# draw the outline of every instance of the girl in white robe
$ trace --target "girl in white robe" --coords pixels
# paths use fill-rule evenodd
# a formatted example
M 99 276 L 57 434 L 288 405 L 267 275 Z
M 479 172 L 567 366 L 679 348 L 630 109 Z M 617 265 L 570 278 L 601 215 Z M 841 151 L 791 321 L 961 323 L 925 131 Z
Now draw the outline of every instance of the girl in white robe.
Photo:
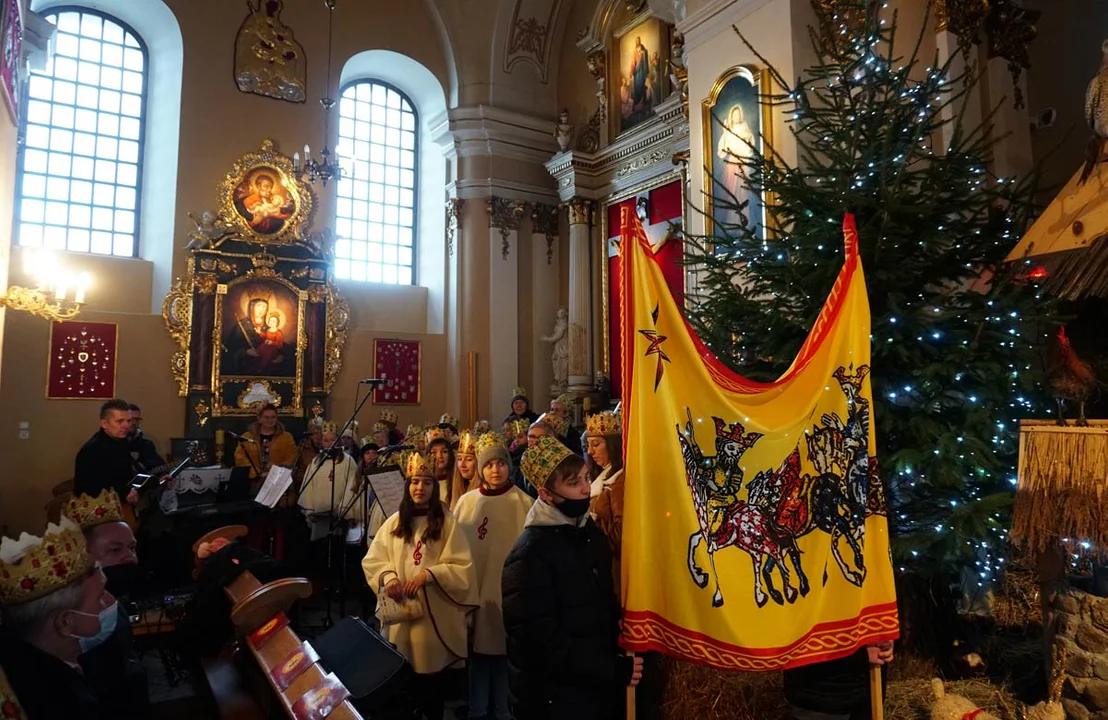
M 442 718 L 447 681 L 445 671 L 463 662 L 468 655 L 466 614 L 476 606 L 478 584 L 466 535 L 440 500 L 438 487 L 428 459 L 413 453 L 408 462 L 408 490 L 401 503 L 399 512 L 389 517 L 376 535 L 362 564 L 368 586 L 376 593 L 386 593 L 397 601 L 418 597 L 423 606 L 423 616 L 384 627 L 380 631 L 411 663 L 416 674 L 416 684 L 411 695 L 427 718 Z
M 466 528 L 480 589 L 480 604 L 475 614 L 471 649 L 473 653 L 469 663 L 469 719 L 510 720 L 511 716 L 508 704 L 508 672 L 506 638 L 502 609 L 501 577 L 505 560 L 522 531 L 533 500 L 511 482 L 511 462 L 507 446 L 491 433 L 492 442 L 482 438 L 478 445 L 477 460 L 481 481 L 480 487 L 463 495 L 458 502 L 455 512 L 459 526 Z

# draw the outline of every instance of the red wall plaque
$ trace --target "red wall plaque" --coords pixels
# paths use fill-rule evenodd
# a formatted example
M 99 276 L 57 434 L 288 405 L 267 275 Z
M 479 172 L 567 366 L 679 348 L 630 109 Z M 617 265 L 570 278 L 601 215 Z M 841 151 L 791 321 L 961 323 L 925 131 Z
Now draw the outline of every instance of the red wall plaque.
M 70 321 L 58 321 L 51 324 L 50 346 L 48 356 L 47 399 L 109 399 L 115 397 L 115 383 L 117 348 L 117 325 L 113 323 Z

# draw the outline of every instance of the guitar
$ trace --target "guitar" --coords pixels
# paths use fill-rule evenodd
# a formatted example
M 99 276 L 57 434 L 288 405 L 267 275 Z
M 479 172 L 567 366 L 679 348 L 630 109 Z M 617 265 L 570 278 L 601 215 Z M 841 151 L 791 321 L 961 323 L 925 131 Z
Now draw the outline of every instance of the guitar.
M 150 472 L 136 473 L 130 482 L 130 487 L 136 491 L 142 491 L 152 478 L 158 478 L 155 488 L 159 488 L 179 475 L 197 456 L 200 452 L 199 442 L 188 442 L 188 452 L 185 458 L 176 463 L 170 462 L 154 468 Z M 139 492 L 139 501 L 134 505 L 124 501 L 122 508 L 124 519 L 134 532 L 140 525 L 139 517 L 148 505 L 146 493 Z

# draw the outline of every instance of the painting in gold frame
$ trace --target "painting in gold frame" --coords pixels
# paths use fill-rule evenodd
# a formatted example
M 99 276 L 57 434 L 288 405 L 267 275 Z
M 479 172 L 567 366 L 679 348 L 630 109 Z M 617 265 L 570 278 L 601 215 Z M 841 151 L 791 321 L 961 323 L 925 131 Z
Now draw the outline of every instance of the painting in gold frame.
M 305 235 L 312 213 L 314 198 L 311 188 L 295 176 L 292 159 L 277 151 L 272 140 L 265 139 L 259 151 L 246 153 L 237 160 L 222 182 L 219 191 L 220 216 L 230 223 L 245 239 L 265 244 L 284 244 L 308 240 Z
M 714 200 L 718 196 L 727 198 L 729 206 L 734 204 L 729 192 L 741 203 L 747 203 L 744 212 L 748 221 L 755 224 L 758 237 L 765 239 L 769 220 L 766 208 L 771 199 L 762 191 L 748 186 L 746 163 L 755 150 L 763 154 L 772 143 L 773 116 L 771 104 L 762 101 L 768 90 L 770 80 L 768 70 L 741 64 L 728 70 L 717 79 L 708 97 L 703 103 L 703 145 L 705 172 L 705 233 L 711 236 L 717 223 L 739 224 L 739 214 L 734 207 L 718 207 Z
M 610 63 L 610 107 L 614 134 L 619 134 L 631 129 L 654 117 L 654 108 L 668 96 L 670 91 L 667 71 L 670 48 L 670 27 L 657 18 L 650 17 L 648 11 L 639 15 L 614 33 L 613 53 L 614 61 Z
M 253 391 L 259 383 L 277 398 L 278 412 L 295 413 L 301 410 L 305 349 L 307 345 L 305 326 L 305 308 L 309 294 L 280 276 L 266 277 L 246 276 L 216 287 L 213 332 L 213 361 L 212 366 L 213 416 L 254 414 Z

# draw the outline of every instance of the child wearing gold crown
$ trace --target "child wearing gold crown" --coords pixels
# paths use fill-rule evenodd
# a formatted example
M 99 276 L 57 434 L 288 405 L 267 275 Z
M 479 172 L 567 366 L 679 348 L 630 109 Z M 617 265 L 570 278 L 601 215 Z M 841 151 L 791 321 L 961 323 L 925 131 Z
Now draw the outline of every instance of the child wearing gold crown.
M 431 462 L 425 457 L 413 452 L 407 463 L 407 491 L 401 501 L 399 511 L 388 518 L 375 537 L 362 564 L 368 586 L 380 596 L 382 592 L 400 604 L 417 597 L 423 608 L 421 616 L 382 627 L 382 635 L 408 659 L 416 674 L 411 696 L 417 699 L 418 709 L 429 718 L 442 718 L 448 681 L 445 671 L 462 663 L 468 655 L 466 614 L 476 606 L 478 584 L 466 535 L 441 501 Z
M 605 536 L 588 515 L 590 487 L 585 462 L 552 437 L 543 437 L 525 451 L 521 465 L 528 481 L 537 488 L 539 496 L 527 516 L 523 532 L 508 555 L 502 575 L 503 611 L 507 640 L 512 708 L 515 718 L 571 718 L 575 720 L 599 720 L 617 716 L 620 689 L 639 683 L 643 660 L 622 654 L 618 646 L 620 610 L 611 582 L 611 553 Z
M 452 440 L 447 430 L 436 426 L 428 429 L 425 435 L 425 443 L 428 457 L 433 463 L 436 480 L 439 484 L 440 497 L 443 503 L 452 508 L 458 498 L 452 494 L 455 459 L 455 453 Z
M 459 525 L 467 530 L 480 589 L 480 605 L 474 617 L 472 643 L 473 654 L 469 664 L 469 719 L 511 720 L 508 704 L 508 674 L 506 642 L 502 612 L 501 577 L 505 559 L 522 530 L 533 500 L 511 482 L 511 461 L 507 446 L 493 433 L 481 437 L 477 442 L 477 464 L 480 487 L 462 496 L 457 505 L 456 515 Z

